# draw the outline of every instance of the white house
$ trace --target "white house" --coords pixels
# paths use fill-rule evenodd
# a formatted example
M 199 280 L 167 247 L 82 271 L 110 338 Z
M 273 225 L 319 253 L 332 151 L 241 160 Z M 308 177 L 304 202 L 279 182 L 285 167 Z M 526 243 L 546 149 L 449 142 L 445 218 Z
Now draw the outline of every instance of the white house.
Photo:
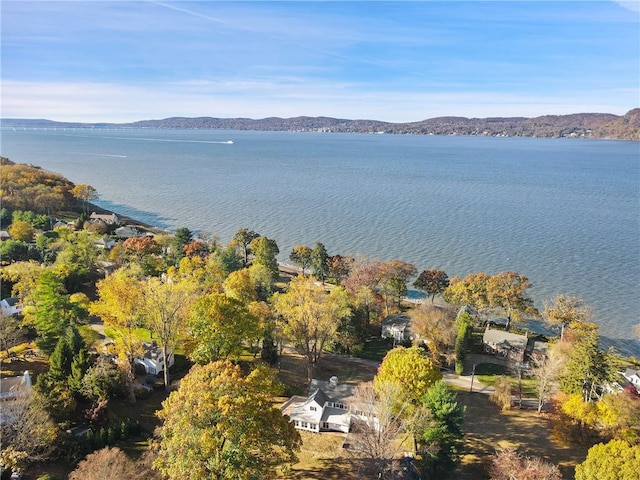
M 27 369 L 23 375 L 11 377 L 0 378 L 0 400 L 4 401 L 14 399 L 22 392 L 29 392 L 32 385 L 29 371 Z
M 142 366 L 147 374 L 159 375 L 165 368 L 165 363 L 162 350 L 157 344 L 156 342 L 143 342 L 143 347 L 145 351 L 144 356 L 135 358 L 134 363 Z M 167 356 L 166 368 L 170 368 L 175 362 L 175 358 L 172 351 L 168 349 Z
M 640 369 L 635 369 L 627 368 L 622 374 L 634 387 L 640 391 Z
M 296 429 L 318 432 L 325 431 L 338 431 L 346 433 L 350 430 L 351 418 L 354 413 L 350 408 L 353 404 L 356 385 L 347 384 L 338 384 L 338 379 L 334 376 L 327 382 L 314 379 L 311 383 L 308 397 L 294 396 L 282 405 L 280 409 L 283 414 L 289 416 Z
M 23 311 L 24 307 L 20 303 L 18 297 L 8 297 L 0 301 L 0 307 L 1 311 L 4 316 L 10 316 L 19 314 Z
M 116 229 L 114 233 L 117 237 L 122 239 L 139 237 L 141 235 L 138 229 L 130 226 L 124 226 Z
M 382 321 L 381 328 L 381 336 L 384 338 L 392 338 L 397 342 L 402 342 L 411 339 L 411 319 L 409 316 L 401 314 L 402 315 L 389 316 Z

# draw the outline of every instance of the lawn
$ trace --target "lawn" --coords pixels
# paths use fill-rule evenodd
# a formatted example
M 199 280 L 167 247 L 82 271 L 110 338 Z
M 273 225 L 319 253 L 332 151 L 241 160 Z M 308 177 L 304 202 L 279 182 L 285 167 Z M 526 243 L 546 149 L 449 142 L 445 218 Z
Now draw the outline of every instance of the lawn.
M 513 409 L 502 413 L 484 394 L 459 391 L 458 398 L 465 405 L 464 446 L 461 464 L 451 478 L 458 480 L 487 480 L 486 467 L 497 447 L 514 447 L 526 455 L 537 456 L 559 465 L 566 480 L 572 479 L 575 465 L 584 461 L 589 445 L 562 445 L 552 438 L 552 420 L 549 416 L 530 410 Z M 300 480 L 307 479 L 362 479 L 363 460 L 350 456 L 341 446 L 345 434 L 317 434 L 302 432 L 303 443 L 298 462 L 288 474 L 282 474 L 281 478 Z M 358 382 L 371 380 L 375 374 L 375 368 L 361 365 L 338 357 L 325 357 L 315 371 L 316 378 L 325 379 L 335 374 L 342 381 Z M 279 378 L 287 387 L 288 394 L 306 394 L 306 366 L 304 357 L 294 354 L 282 356 L 280 364 Z
M 518 393 L 518 380 L 507 367 L 489 363 L 482 363 L 476 365 L 475 371 L 477 379 L 485 385 L 495 387 L 498 381 L 502 375 L 506 375 L 508 378 L 512 387 L 512 391 L 514 395 Z M 537 397 L 537 382 L 535 378 L 523 376 L 521 381 L 522 389 L 522 394 L 526 397 Z

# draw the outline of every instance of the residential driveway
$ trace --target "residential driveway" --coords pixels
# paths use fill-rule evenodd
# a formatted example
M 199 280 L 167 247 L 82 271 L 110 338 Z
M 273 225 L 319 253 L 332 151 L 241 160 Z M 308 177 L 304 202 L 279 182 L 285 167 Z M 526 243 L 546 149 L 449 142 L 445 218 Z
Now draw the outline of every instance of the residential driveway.
M 100 348 L 103 352 L 106 345 L 114 343 L 114 340 L 105 334 L 105 327 L 101 319 L 97 317 L 92 317 L 90 321 L 89 325 L 98 335 Z

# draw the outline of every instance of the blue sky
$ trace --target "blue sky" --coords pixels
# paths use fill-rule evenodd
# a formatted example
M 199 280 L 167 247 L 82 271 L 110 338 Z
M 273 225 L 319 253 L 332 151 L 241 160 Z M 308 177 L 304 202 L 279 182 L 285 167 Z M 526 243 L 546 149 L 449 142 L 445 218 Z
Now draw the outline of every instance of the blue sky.
M 4 0 L 0 3 L 1 15 L 2 118 L 44 118 L 61 121 L 120 122 L 176 116 L 248 117 L 252 118 L 314 116 L 406 122 L 447 115 L 477 117 L 606 112 L 620 115 L 640 104 L 640 1 L 451 1 L 259 2 L 185 1 L 44 1 Z

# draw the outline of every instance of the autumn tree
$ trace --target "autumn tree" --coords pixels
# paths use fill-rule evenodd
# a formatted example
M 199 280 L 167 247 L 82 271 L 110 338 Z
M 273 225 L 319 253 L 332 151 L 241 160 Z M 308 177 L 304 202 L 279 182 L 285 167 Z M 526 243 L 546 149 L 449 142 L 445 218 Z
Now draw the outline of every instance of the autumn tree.
M 393 303 L 399 309 L 401 299 L 407 295 L 407 283 L 411 277 L 415 276 L 417 272 L 416 267 L 412 264 L 398 259 L 380 264 L 380 277 L 379 290 L 384 300 L 387 315 L 391 315 L 391 307 Z
M 562 475 L 558 467 L 543 460 L 537 457 L 531 457 L 523 456 L 513 449 L 502 449 L 492 457 L 489 469 L 490 480 L 562 480 Z
M 25 331 L 20 326 L 20 322 L 15 316 L 5 315 L 0 312 L 0 350 L 4 350 L 9 356 L 9 349 L 21 343 L 25 337 Z
M 561 340 L 564 340 L 565 329 L 573 322 L 587 322 L 591 318 L 592 310 L 590 306 L 586 304 L 578 297 L 572 296 L 565 294 L 557 294 L 550 302 L 546 302 L 541 316 L 550 324 L 561 326 Z
M 141 478 L 134 462 L 121 450 L 115 447 L 105 447 L 86 456 L 69 476 L 69 480 L 115 480 Z
M 251 312 L 246 302 L 223 293 L 212 292 L 197 299 L 193 305 L 188 322 L 189 329 L 196 345 L 189 355 L 192 360 L 200 364 L 205 364 L 213 361 L 229 359 L 237 359 L 241 352 L 244 341 L 261 333 L 257 327 L 259 321 Z
M 640 463 L 640 445 L 632 445 L 623 440 L 611 440 L 610 442 L 597 444 L 590 448 L 584 462 L 576 466 L 575 475 L 575 480 L 632 480 L 637 479 Z
M 468 275 L 464 279 L 457 277 L 452 278 L 449 285 L 443 293 L 444 300 L 448 303 L 459 307 L 467 305 L 472 307 L 479 312 L 485 312 L 489 310 L 490 304 L 487 292 L 487 283 L 490 276 L 481 271 L 480 273 L 472 273 Z
M 521 319 L 523 315 L 537 315 L 537 311 L 533 305 L 533 301 L 528 295 L 527 290 L 531 288 L 531 284 L 526 276 L 513 272 L 508 271 L 499 273 L 490 277 L 486 283 L 487 297 L 491 309 L 504 311 L 507 317 L 507 321 L 506 330 L 509 330 L 511 321 Z
M 414 346 L 409 348 L 397 347 L 389 351 L 384 358 L 374 379 L 374 385 L 377 389 L 379 385 L 390 383 L 397 385 L 401 390 L 402 398 L 411 401 L 418 401 L 434 383 L 442 378 L 440 371 L 431 360 L 426 352 L 420 347 Z
M 186 323 L 190 304 L 194 296 L 195 290 L 192 283 L 187 281 L 179 282 L 170 278 L 162 279 L 155 277 L 149 277 L 142 284 L 142 301 L 141 310 L 144 324 L 158 340 L 164 362 L 163 375 L 166 391 L 170 390 L 168 361 L 169 355 L 173 353 L 178 336 L 185 331 Z
M 557 391 L 559 387 L 559 379 L 564 369 L 568 356 L 555 345 L 548 349 L 547 355 L 542 359 L 534 360 L 531 372 L 533 377 L 537 380 L 536 385 L 538 400 L 537 412 L 541 412 L 545 405 L 553 396 Z
M 51 419 L 46 407 L 46 399 L 36 391 L 19 388 L 16 397 L 12 400 L 2 402 L 2 416 L 3 420 L 0 424 L 0 436 L 3 446 L 0 450 L 0 466 L 4 469 L 23 470 L 28 464 L 47 460 L 53 455 L 59 435 L 58 427 Z
M 339 255 L 331 255 L 327 260 L 328 271 L 327 274 L 330 277 L 334 279 L 336 284 L 342 284 L 349 274 L 351 266 L 354 261 L 354 257 L 346 257 Z
M 196 365 L 182 380 L 178 391 L 172 392 L 157 415 L 163 422 L 160 432 L 160 449 L 154 466 L 170 480 L 251 480 L 258 478 L 266 480 L 276 478 L 276 468 L 289 465 L 296 461 L 296 451 L 300 448 L 301 440 L 292 423 L 273 406 L 272 399 L 277 393 L 274 375 L 268 367 L 260 366 L 244 377 L 239 366 L 226 362 L 214 362 L 203 366 Z
M 103 320 L 105 325 L 114 330 L 115 334 L 114 341 L 119 355 L 126 363 L 130 377 L 133 373 L 134 363 L 135 358 L 143 354 L 142 344 L 135 332 L 137 328 L 142 327 L 142 319 L 144 300 L 142 293 L 143 289 L 142 275 L 139 267 L 132 266 L 122 268 L 97 283 L 97 292 L 98 298 L 90 307 L 91 314 L 99 316 Z M 132 386 L 130 393 L 130 401 L 135 402 L 135 397 Z
M 426 410 L 415 408 L 411 401 L 407 399 L 400 385 L 392 381 L 377 381 L 375 388 L 373 383 L 362 384 L 357 387 L 352 406 L 359 412 L 351 417 L 351 430 L 354 434 L 351 438 L 349 450 L 359 457 L 367 458 L 370 462 L 370 466 L 367 471 L 371 478 L 389 478 L 392 474 L 393 461 L 406 449 L 406 444 L 410 439 L 413 433 L 412 426 L 424 423 L 424 419 L 427 415 Z
M 494 391 L 490 394 L 490 400 L 498 406 L 502 410 L 507 410 L 511 409 L 512 401 L 512 388 L 509 379 L 503 374 L 496 383 Z
M 88 215 L 88 203 L 97 200 L 99 196 L 95 188 L 87 184 L 76 184 L 70 191 L 74 198 L 82 202 L 83 211 L 85 215 Z
M 296 265 L 300 267 L 302 271 L 302 275 L 305 276 L 305 270 L 310 266 L 311 262 L 312 249 L 305 245 L 297 245 L 293 247 L 293 248 L 288 258 Z
M 423 270 L 413 284 L 413 286 L 419 290 L 426 292 L 427 294 L 431 296 L 431 302 L 433 303 L 435 296 L 439 294 L 442 294 L 449 285 L 449 278 L 443 270 L 432 269 L 434 270 Z
M 232 240 L 231 245 L 240 248 L 242 252 L 243 256 L 243 265 L 246 266 L 248 265 L 248 257 L 251 251 L 250 246 L 251 242 L 261 236 L 257 233 L 247 228 L 242 228 L 235 233 Z
M 27 242 L 27 243 L 31 241 L 35 230 L 30 224 L 24 221 L 15 221 L 8 227 L 8 231 L 11 236 L 13 240 Z
M 411 330 L 415 338 L 414 342 L 425 344 L 432 359 L 437 365 L 450 363 L 457 332 L 457 328 L 455 320 L 455 311 L 449 308 L 437 306 L 431 304 L 423 303 L 409 312 L 412 321 L 411 326 Z
M 346 291 L 340 287 L 333 288 L 328 294 L 323 287 L 316 284 L 312 278 L 296 277 L 290 281 L 287 293 L 275 293 L 273 299 L 273 304 L 277 313 L 285 319 L 285 332 L 298 350 L 306 356 L 307 360 L 308 378 L 313 378 L 313 368 L 320 358 L 324 347 L 335 338 L 340 319 L 344 318 L 350 314 Z

